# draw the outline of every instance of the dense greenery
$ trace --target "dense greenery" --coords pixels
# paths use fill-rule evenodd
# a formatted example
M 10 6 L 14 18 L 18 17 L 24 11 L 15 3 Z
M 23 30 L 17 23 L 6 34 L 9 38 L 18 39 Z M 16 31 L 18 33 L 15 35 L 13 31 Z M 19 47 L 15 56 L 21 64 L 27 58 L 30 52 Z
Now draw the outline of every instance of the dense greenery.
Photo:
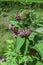
M 43 15 L 41 11 L 41 13 L 37 11 L 39 11 L 39 10 L 43 10 L 43 7 L 39 5 L 42 5 L 43 3 L 22 3 L 16 2 L 15 8 L 16 11 L 16 9 L 19 11 L 14 12 L 16 13 L 11 14 L 9 18 L 10 20 L 9 24 L 8 22 L 9 28 L 8 26 L 5 28 L 3 25 L 4 28 L 2 29 L 5 29 L 7 28 L 8 33 L 14 36 L 13 37 L 13 38 L 9 35 L 7 36 L 9 36 L 11 37 L 9 37 L 6 39 L 5 40 L 4 44 L 2 44 L 4 45 L 0 44 L 1 48 L 0 46 L 0 59 L 2 59 L 0 63 L 0 65 L 43 65 Z M 13 7 L 15 3 L 14 1 L 14 3 L 12 2 L 13 3 L 9 2 L 1 2 L 0 5 L 1 3 L 0 9 L 1 7 L 0 13 L 1 11 L 0 15 L 1 15 L 1 13 L 3 17 L 7 17 L 7 14 L 5 13 L 10 12 L 10 10 L 11 10 L 15 7 Z M 3 10 L 4 14 L 3 15 L 2 12 Z M 4 33 L 6 32 L 1 31 Z M 1 28 L 3 27 L 1 26 L 0 26 Z M 10 33 L 13 32 L 12 34 Z M 38 8 L 38 10 L 36 9 Z M 3 59 L 4 57 L 4 61 Z M 9 8 L 10 7 L 12 8 Z M 18 7 L 20 8 L 17 8 Z

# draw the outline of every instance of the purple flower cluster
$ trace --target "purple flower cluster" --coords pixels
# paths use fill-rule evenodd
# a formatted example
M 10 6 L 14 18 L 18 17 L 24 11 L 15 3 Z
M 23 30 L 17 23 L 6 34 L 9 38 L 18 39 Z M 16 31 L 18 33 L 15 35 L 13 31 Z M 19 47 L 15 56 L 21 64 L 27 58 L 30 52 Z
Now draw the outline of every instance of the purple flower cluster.
M 27 29 L 20 31 L 19 35 L 22 37 L 26 37 L 30 35 L 31 32 L 30 29 Z
M 28 37 L 30 35 L 31 31 L 30 29 L 19 30 L 19 29 L 11 24 L 9 24 L 9 29 L 13 31 L 15 33 L 13 35 L 16 39 L 18 36 L 18 35 L 22 37 Z

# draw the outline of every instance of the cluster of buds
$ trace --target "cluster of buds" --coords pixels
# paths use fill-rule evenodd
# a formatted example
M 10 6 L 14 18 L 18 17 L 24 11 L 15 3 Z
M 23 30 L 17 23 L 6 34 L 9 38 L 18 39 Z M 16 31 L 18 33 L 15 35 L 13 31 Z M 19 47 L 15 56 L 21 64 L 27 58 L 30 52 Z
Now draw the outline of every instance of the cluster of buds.
M 21 15 L 18 13 L 16 13 L 15 18 L 16 20 L 20 21 L 21 19 Z

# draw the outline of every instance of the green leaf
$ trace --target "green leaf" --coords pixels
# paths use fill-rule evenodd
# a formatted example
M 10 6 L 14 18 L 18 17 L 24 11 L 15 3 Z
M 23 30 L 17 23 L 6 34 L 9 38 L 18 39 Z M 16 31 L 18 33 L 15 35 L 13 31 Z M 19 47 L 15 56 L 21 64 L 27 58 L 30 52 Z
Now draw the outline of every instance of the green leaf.
M 10 21 L 11 23 L 12 24 L 17 27 L 19 27 L 18 23 L 19 25 L 19 22 L 17 21 Z
M 38 52 L 40 55 L 43 61 L 43 43 L 40 43 L 40 42 L 34 46 L 34 48 L 37 52 L 38 50 Z
M 35 65 L 43 65 L 42 62 L 38 61 L 37 62 Z
M 29 40 L 27 38 L 26 40 L 26 45 L 24 54 L 26 54 L 28 51 L 29 44 Z
M 41 28 L 38 28 L 34 31 L 41 34 L 43 34 L 43 27 L 39 27 Z
M 15 49 L 17 53 L 18 51 L 19 53 L 20 49 L 24 43 L 25 42 L 25 38 L 21 38 L 19 35 L 16 42 L 16 44 Z
M 29 40 L 34 40 L 34 38 L 36 34 L 35 32 L 32 32 L 30 36 L 29 35 Z

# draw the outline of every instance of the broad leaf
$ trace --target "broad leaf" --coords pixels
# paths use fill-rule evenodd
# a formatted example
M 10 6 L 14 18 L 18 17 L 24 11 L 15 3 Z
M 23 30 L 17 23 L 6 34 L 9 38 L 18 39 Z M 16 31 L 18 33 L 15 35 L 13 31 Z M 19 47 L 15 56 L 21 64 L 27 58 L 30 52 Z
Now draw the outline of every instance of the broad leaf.
M 43 34 L 43 27 L 39 27 L 41 28 L 38 28 L 34 31 L 41 34 Z
M 17 53 L 18 51 L 19 53 L 20 49 L 24 43 L 25 42 L 25 38 L 21 38 L 19 35 L 16 42 L 16 44 L 15 49 Z
M 34 46 L 34 49 L 37 50 L 40 55 L 43 61 L 43 41 L 41 44 L 40 42 Z

